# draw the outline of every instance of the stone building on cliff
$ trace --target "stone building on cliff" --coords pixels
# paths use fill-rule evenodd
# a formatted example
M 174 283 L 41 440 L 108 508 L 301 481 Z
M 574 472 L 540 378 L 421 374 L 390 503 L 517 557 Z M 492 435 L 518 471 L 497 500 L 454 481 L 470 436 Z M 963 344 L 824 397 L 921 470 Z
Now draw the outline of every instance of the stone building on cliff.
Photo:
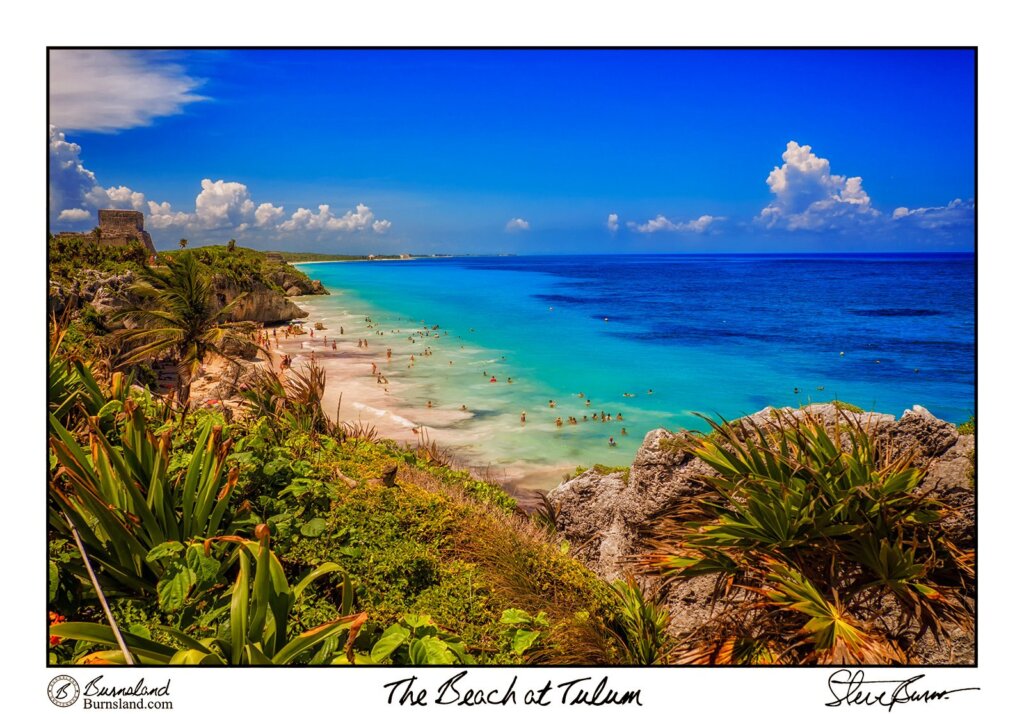
M 122 246 L 127 246 L 133 241 L 140 241 L 151 255 L 156 253 L 150 234 L 144 230 L 144 215 L 138 211 L 103 209 L 98 211 L 99 219 L 97 228 L 90 232 L 85 233 L 63 232 L 57 234 L 57 238 L 75 237 L 96 241 L 99 245 Z

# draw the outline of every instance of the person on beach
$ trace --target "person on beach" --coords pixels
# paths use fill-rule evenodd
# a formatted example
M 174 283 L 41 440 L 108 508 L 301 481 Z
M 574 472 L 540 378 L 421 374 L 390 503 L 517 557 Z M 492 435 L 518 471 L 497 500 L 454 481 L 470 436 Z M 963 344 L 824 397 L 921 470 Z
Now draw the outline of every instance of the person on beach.
M 390 360 L 392 355 L 392 350 L 389 346 L 386 351 L 386 356 L 388 360 Z
M 465 404 L 462 404 L 460 408 L 461 411 L 467 411 L 467 408 Z
M 377 372 L 377 367 L 375 363 L 371 361 L 371 374 L 376 374 Z
M 433 406 L 432 402 L 433 401 L 429 400 L 427 402 L 427 408 L 432 408 Z
M 337 349 L 337 344 L 336 340 L 332 340 L 332 344 L 331 346 L 333 351 L 336 351 Z
M 521 424 L 525 424 L 526 422 L 526 412 L 522 411 L 520 415 L 520 420 Z

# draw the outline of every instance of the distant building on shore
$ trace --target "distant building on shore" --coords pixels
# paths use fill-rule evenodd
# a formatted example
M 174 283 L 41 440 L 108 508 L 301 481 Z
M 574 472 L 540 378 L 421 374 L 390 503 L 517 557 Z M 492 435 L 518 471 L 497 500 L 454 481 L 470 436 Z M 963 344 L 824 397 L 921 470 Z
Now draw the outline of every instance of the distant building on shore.
M 91 231 L 82 233 L 70 232 L 63 232 L 56 234 L 56 238 L 80 238 L 94 241 L 100 245 L 111 246 L 127 246 L 134 241 L 141 242 L 150 254 L 156 253 L 150 234 L 144 230 L 144 215 L 138 211 L 103 209 L 98 211 L 98 226 Z

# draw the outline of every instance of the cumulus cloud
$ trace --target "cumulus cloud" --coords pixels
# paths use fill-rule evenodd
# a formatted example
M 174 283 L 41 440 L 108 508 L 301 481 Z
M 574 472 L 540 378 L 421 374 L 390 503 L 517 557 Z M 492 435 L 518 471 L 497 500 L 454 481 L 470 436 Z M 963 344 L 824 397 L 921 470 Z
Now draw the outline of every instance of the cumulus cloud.
M 68 141 L 63 133 L 51 125 L 49 133 L 50 192 L 50 221 L 67 223 L 89 219 L 94 210 L 112 208 L 137 210 L 146 214 L 146 226 L 156 231 L 174 229 L 194 234 L 205 232 L 258 232 L 262 235 L 279 235 L 283 233 L 342 233 L 371 232 L 378 235 L 386 234 L 392 226 L 391 221 L 377 217 L 369 207 L 362 203 L 340 215 L 334 213 L 329 204 L 321 204 L 316 212 L 300 207 L 285 221 L 285 208 L 270 202 L 255 203 L 246 184 L 220 179 L 202 178 L 194 212 L 175 211 L 169 202 L 149 200 L 143 193 L 126 186 L 103 187 L 92 172 L 82 162 L 80 145 Z
M 506 232 L 518 232 L 530 230 L 530 225 L 528 221 L 522 218 L 517 217 L 510 220 L 506 225 Z
M 81 147 L 76 143 L 67 141 L 65 135 L 51 124 L 49 128 L 49 206 L 51 219 L 62 220 L 61 216 L 76 215 L 85 218 L 85 213 L 96 209 L 119 208 L 135 210 L 142 210 L 145 205 L 145 195 L 125 186 L 105 188 L 99 184 L 94 173 L 85 167 L 81 159 Z
M 261 227 L 265 226 L 274 225 L 280 222 L 284 215 L 284 208 L 280 206 L 274 206 L 272 203 L 266 202 L 260 204 L 256 209 L 254 214 L 256 225 Z
M 608 230 L 615 234 L 619 229 L 619 218 L 618 214 L 614 213 L 609 213 L 607 220 L 607 224 Z
M 148 228 L 160 230 L 161 229 L 188 227 L 194 220 L 194 214 L 173 211 L 169 202 L 158 203 L 154 201 L 148 201 L 149 216 L 146 220 Z
M 381 225 L 380 230 L 373 225 L 374 214 L 367 205 L 359 203 L 354 211 L 350 210 L 341 216 L 335 216 L 328 203 L 319 205 L 317 213 L 305 208 L 299 208 L 292 214 L 291 218 L 280 225 L 280 229 L 287 232 L 291 232 L 303 230 L 312 231 L 332 231 L 351 232 L 364 230 L 368 227 L 373 227 L 376 232 L 380 233 L 387 230 L 391 225 L 389 221 L 378 221 Z
M 205 177 L 201 182 L 201 190 L 195 201 L 195 214 L 200 226 L 206 229 L 211 229 L 237 227 L 254 220 L 256 207 L 249 194 L 248 188 L 242 183 L 221 180 L 213 181 Z
M 58 216 L 57 220 L 61 222 L 71 222 L 82 221 L 91 218 L 91 213 L 86 210 L 77 208 L 62 210 Z
M 65 129 L 110 132 L 150 124 L 153 118 L 180 113 L 186 105 L 204 99 L 193 92 L 201 83 L 188 75 L 184 68 L 167 60 L 165 53 L 149 51 L 107 50 L 51 50 L 49 54 L 49 106 L 51 121 Z
M 674 222 L 659 213 L 655 218 L 649 220 L 643 224 L 639 224 L 632 222 L 628 224 L 631 229 L 640 233 L 673 232 L 703 233 L 716 221 L 725 219 L 708 215 L 703 215 L 696 219 L 689 221 Z
M 973 226 L 975 218 L 975 203 L 973 199 L 966 201 L 957 198 L 943 206 L 914 208 L 900 207 L 894 210 L 892 217 L 894 221 L 906 224 L 912 224 L 927 229 L 941 229 Z
M 766 181 L 775 198 L 758 216 L 759 221 L 770 228 L 777 227 L 793 230 L 816 230 L 841 227 L 877 219 L 881 213 L 871 205 L 871 199 L 863 187 L 861 178 L 833 174 L 828 159 L 815 155 L 809 145 L 802 146 L 791 140 L 782 156 L 783 164 L 772 169 Z

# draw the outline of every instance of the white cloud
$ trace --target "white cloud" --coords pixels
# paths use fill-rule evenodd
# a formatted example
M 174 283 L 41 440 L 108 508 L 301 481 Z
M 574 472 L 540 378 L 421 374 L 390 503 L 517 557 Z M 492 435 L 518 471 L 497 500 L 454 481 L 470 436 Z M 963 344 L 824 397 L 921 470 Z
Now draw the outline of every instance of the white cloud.
M 177 228 L 189 226 L 194 221 L 194 214 L 173 211 L 169 202 L 158 203 L 154 201 L 148 201 L 149 216 L 146 220 L 147 227 L 151 229 L 165 229 L 174 227 Z
M 975 218 L 975 203 L 973 199 L 965 201 L 958 198 L 943 206 L 914 208 L 900 207 L 894 210 L 892 217 L 894 221 L 912 224 L 928 229 L 939 229 L 955 227 L 964 227 L 973 225 Z
M 67 141 L 65 135 L 51 124 L 49 130 L 49 206 L 51 218 L 58 220 L 69 211 L 80 211 L 85 212 L 95 209 L 117 208 L 141 210 L 145 207 L 145 195 L 126 186 L 104 188 L 98 182 L 94 173 L 85 167 L 81 159 L 81 148 L 78 144 Z
M 284 215 L 284 207 L 276 206 L 268 202 L 260 204 L 255 211 L 255 215 L 256 225 L 261 227 L 270 225 L 274 225 L 280 222 Z
M 109 208 L 129 210 L 143 210 L 146 201 L 144 194 L 134 191 L 126 186 L 112 187 L 106 189 L 96 186 L 85 195 L 85 201 L 97 208 Z
M 201 191 L 197 196 L 195 202 L 195 213 L 200 226 L 205 229 L 230 228 L 254 220 L 256 207 L 249 194 L 247 186 L 238 182 L 214 181 L 205 177 L 201 182 Z
M 189 76 L 183 68 L 167 60 L 164 53 L 153 51 L 103 50 L 51 50 L 49 54 L 49 107 L 51 121 L 67 130 L 83 130 L 110 132 L 150 124 L 153 118 L 180 113 L 185 105 L 204 99 L 193 92 L 201 82 Z
M 62 210 L 58 216 L 57 220 L 61 222 L 71 222 L 82 221 L 91 218 L 91 213 L 86 210 L 77 208 Z
M 506 232 L 518 232 L 531 230 L 529 222 L 522 218 L 517 217 L 510 220 L 506 225 Z
M 841 227 L 876 219 L 881 214 L 871 204 L 871 199 L 864 189 L 860 178 L 832 174 L 829 160 L 814 154 L 809 145 L 802 146 L 791 140 L 782 156 L 784 165 L 772 169 L 766 181 L 775 198 L 759 215 L 758 219 L 770 228 L 780 227 L 792 230 L 816 230 Z
M 291 232 L 303 230 L 310 231 L 334 231 L 349 232 L 360 231 L 373 226 L 374 215 L 367 205 L 359 203 L 354 211 L 350 210 L 341 216 L 336 216 L 331 210 L 329 204 L 319 204 L 317 214 L 306 208 L 299 208 L 292 214 L 291 218 L 279 225 L 282 231 Z M 373 228 L 379 233 L 384 231 L 391 226 L 389 221 L 378 221 L 381 225 L 381 229 Z
M 607 223 L 608 230 L 615 234 L 619 229 L 619 218 L 618 214 L 614 213 L 610 213 L 608 216 Z
M 268 202 L 256 204 L 244 183 L 205 178 L 201 180 L 194 212 L 174 211 L 170 203 L 148 200 L 143 193 L 124 186 L 104 188 L 82 162 L 80 145 L 67 141 L 64 134 L 51 125 L 49 134 L 50 183 L 49 188 L 51 222 L 66 222 L 84 220 L 96 209 L 117 208 L 143 211 L 147 227 L 157 231 L 171 229 L 190 233 L 235 231 L 274 235 L 303 231 L 318 233 L 349 233 L 370 231 L 379 235 L 386 233 L 392 226 L 391 221 L 377 218 L 369 207 L 362 203 L 340 215 L 335 215 L 328 204 L 319 205 L 317 214 L 305 208 L 298 208 L 287 221 L 284 207 Z
M 631 222 L 627 225 L 633 230 L 640 233 L 671 232 L 703 233 L 715 222 L 725 218 L 708 215 L 703 215 L 696 219 L 685 222 L 674 222 L 659 213 L 656 218 L 648 220 L 644 225 Z

